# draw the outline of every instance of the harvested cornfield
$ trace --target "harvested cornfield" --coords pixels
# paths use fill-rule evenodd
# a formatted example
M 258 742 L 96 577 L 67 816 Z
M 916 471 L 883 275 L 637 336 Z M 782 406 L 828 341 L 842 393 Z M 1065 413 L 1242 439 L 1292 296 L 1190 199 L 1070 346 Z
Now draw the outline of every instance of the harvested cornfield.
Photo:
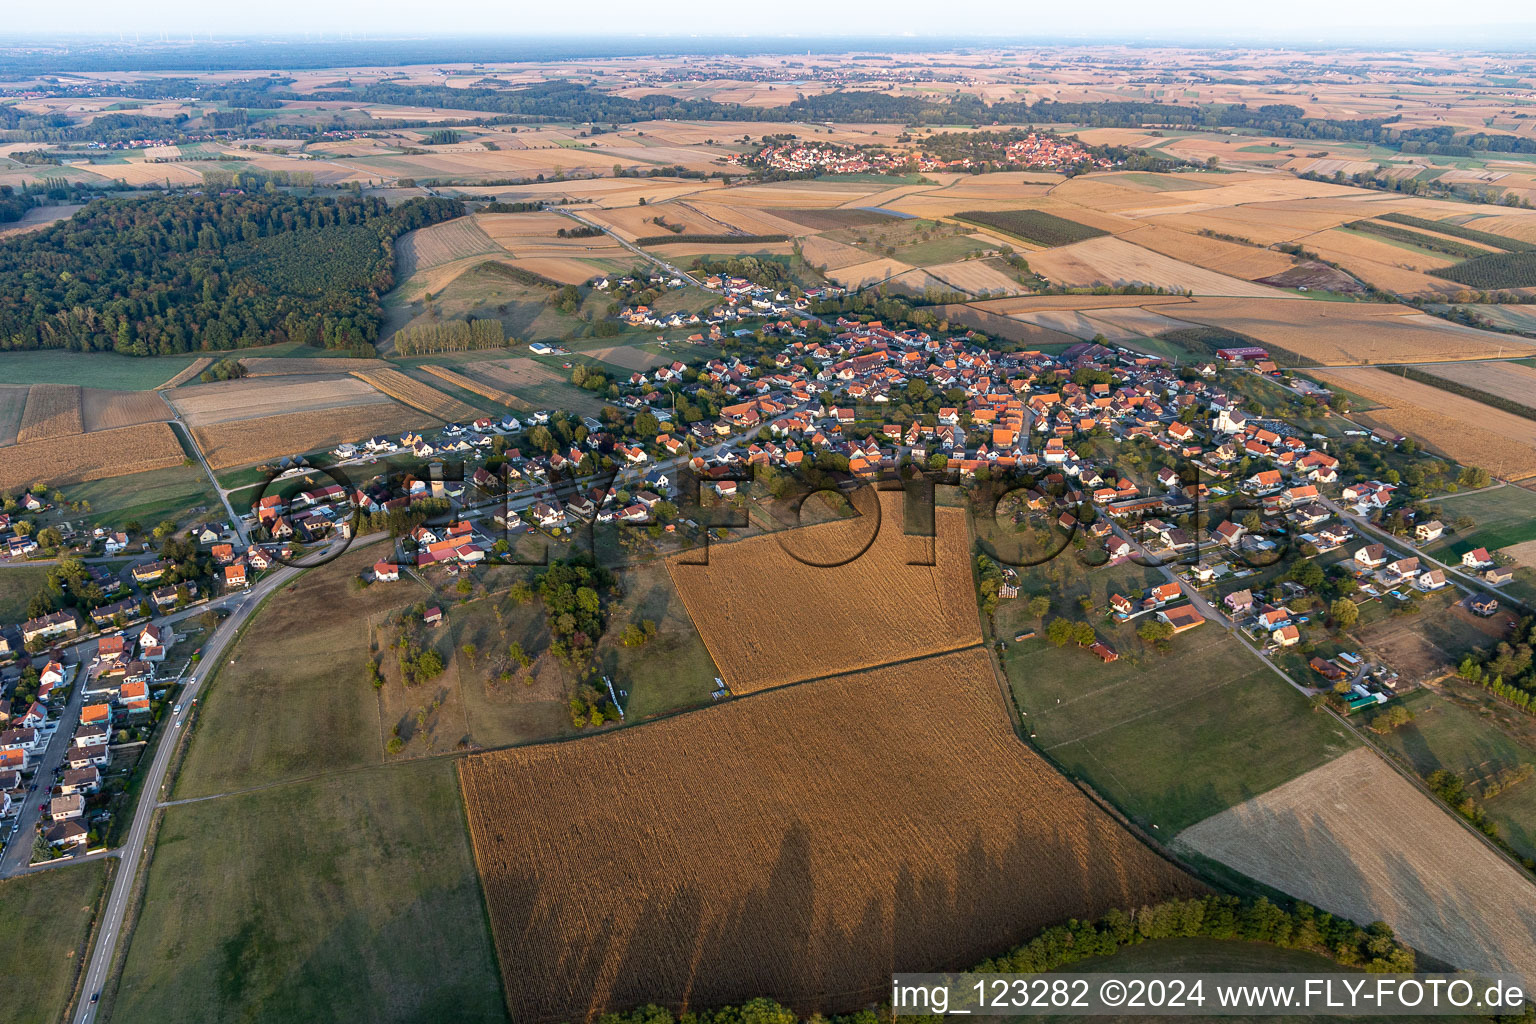
M 1209 270 L 1251 281 L 1285 272 L 1295 264 L 1292 258 L 1273 250 L 1235 243 L 1154 225 L 1146 225 L 1121 234 L 1120 238 L 1179 261 Z
M 91 388 L 84 388 L 81 392 L 82 414 L 84 429 L 90 432 L 171 419 L 171 411 L 157 391 L 125 391 Z
M 214 362 L 212 357 L 201 357 L 195 360 L 184 369 L 168 380 L 157 386 L 157 390 L 162 390 L 174 388 L 195 379 Z
M 455 386 L 486 398 L 497 403 L 508 406 L 519 406 L 524 403 L 509 393 L 474 380 L 446 367 L 435 365 L 423 365 L 421 369 Z
M 451 421 L 473 420 L 483 416 L 483 412 L 395 369 L 382 367 L 365 370 L 353 370 L 352 375 L 393 398 L 440 420 Z
M 21 442 L 66 436 L 83 432 L 84 428 L 81 406 L 81 387 L 76 385 L 48 384 L 33 384 L 29 390 L 17 438 Z
M 39 483 L 58 486 L 166 468 L 181 463 L 185 454 L 171 427 L 164 423 L 152 423 L 87 434 L 83 433 L 20 443 L 6 448 L 0 463 L 0 491 L 9 491 Z
M 1198 884 L 1142 844 L 1014 737 L 985 652 L 975 649 L 805 684 L 577 742 L 514 748 L 469 757 L 459 764 L 470 827 L 510 1006 L 520 1022 L 590 1020 L 604 1012 L 652 1002 L 680 1009 L 738 1002 L 767 993 L 802 1013 L 848 1010 L 882 998 L 892 972 L 966 967 L 1056 921 L 1198 892 Z
M 1529 988 L 1536 979 L 1536 884 L 1484 845 L 1373 752 L 1362 747 L 1277 788 L 1184 830 L 1175 842 L 1317 906 L 1359 922 L 1386 921 L 1401 940 L 1458 968 L 1521 975 Z
M 1368 419 L 1434 447 L 1459 463 L 1485 467 L 1498 476 L 1519 481 L 1536 475 L 1536 422 L 1447 391 L 1374 367 L 1351 367 L 1319 372 L 1318 377 L 1387 407 L 1370 411 Z
M 409 232 L 399 238 L 395 244 L 396 266 L 395 279 L 402 282 L 419 271 L 450 263 L 468 257 L 498 253 L 502 250 L 481 228 L 473 217 L 461 217 Z
M 282 457 L 324 449 L 343 442 L 354 442 L 377 434 L 392 435 L 441 425 L 416 411 L 392 401 L 363 405 L 226 421 L 193 428 L 194 435 L 205 457 L 214 469 L 223 469 L 257 464 Z
M 707 554 L 695 551 L 668 562 L 670 573 L 701 636 L 733 692 L 742 693 L 967 646 L 980 642 L 979 619 L 968 560 L 965 517 L 959 509 L 936 508 L 935 538 L 905 537 L 901 492 L 881 492 L 877 503 L 867 490 L 854 495 L 861 516 L 707 548 L 708 565 L 686 564 Z

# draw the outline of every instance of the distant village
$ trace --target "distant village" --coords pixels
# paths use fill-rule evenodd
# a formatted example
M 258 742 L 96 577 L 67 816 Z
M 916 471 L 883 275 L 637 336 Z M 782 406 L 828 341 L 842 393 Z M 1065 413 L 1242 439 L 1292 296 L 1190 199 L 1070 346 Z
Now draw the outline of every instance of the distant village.
M 750 158 L 750 163 L 775 171 L 793 174 L 817 173 L 822 174 L 902 174 L 911 171 L 969 171 L 983 162 L 975 157 L 945 158 L 918 150 L 909 151 L 855 148 L 810 141 L 793 141 L 766 145 Z M 994 144 L 995 158 L 985 161 L 994 167 L 1053 170 L 1070 168 L 1108 170 L 1114 165 L 1108 158 L 1094 157 L 1081 144 L 1041 133 L 1033 133 L 1011 142 Z

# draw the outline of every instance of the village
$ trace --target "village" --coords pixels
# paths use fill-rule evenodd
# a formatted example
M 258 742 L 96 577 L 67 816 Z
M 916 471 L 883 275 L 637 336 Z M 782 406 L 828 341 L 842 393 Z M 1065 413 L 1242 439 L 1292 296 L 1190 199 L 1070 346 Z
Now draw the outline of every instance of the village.
M 591 543 L 593 529 L 624 530 L 634 546 L 661 553 L 724 532 L 711 505 L 772 506 L 774 482 L 816 471 L 842 481 L 844 489 L 919 472 L 964 490 L 1007 483 L 1013 496 L 1002 529 L 1053 532 L 1069 539 L 1086 570 L 1135 563 L 1158 567 L 1162 584 L 1110 597 L 1111 621 L 1157 624 L 1140 636 L 1162 646 L 1199 627 L 1229 629 L 1293 684 L 1350 711 L 1384 704 L 1415 684 L 1393 665 L 1350 646 L 1340 624 L 1345 617 L 1456 604 L 1478 616 L 1493 616 L 1507 571 L 1480 549 L 1447 566 L 1416 550 L 1446 531 L 1441 521 L 1416 520 L 1407 487 L 1385 463 L 1402 438 L 1345 427 L 1328 435 L 1256 412 L 1244 389 L 1260 379 L 1315 415 L 1320 388 L 1298 379 L 1291 387 L 1263 349 L 1232 347 L 1182 365 L 1123 347 L 1084 341 L 1054 353 L 998 349 L 969 334 L 939 337 L 925 330 L 805 310 L 838 297 L 830 292 L 790 301 L 740 278 L 712 276 L 707 283 L 731 298 L 692 340 L 720 347 L 721 355 L 691 365 L 679 359 L 618 381 L 620 398 L 602 418 L 547 410 L 343 443 L 327 453 L 283 459 L 240 522 L 168 523 L 147 531 L 109 531 L 66 520 L 62 496 L 40 489 L 12 498 L 0 518 L 0 550 L 15 563 L 49 552 L 68 560 L 61 589 L 73 599 L 1 628 L 0 808 L 31 859 L 85 851 L 100 834 L 99 788 L 119 747 L 141 742 L 164 714 L 180 673 L 164 669 L 180 621 L 245 593 L 275 568 L 384 530 L 394 548 L 372 565 L 371 582 L 393 585 L 409 574 L 429 583 L 507 558 L 526 534 L 561 544 Z M 1109 663 L 1122 653 L 1082 623 L 1049 631 Z M 999 602 L 1019 597 L 1019 571 L 1000 558 Z M 673 413 L 680 398 L 713 413 L 683 424 Z M 67 742 L 55 732 L 73 704 L 79 720 Z M 1334 453 L 1347 445 L 1369 447 L 1371 458 Z M 361 470 L 370 478 L 345 486 L 338 479 Z M 733 316 L 756 326 L 724 331 Z M 1390 516 L 1402 537 L 1382 531 Z

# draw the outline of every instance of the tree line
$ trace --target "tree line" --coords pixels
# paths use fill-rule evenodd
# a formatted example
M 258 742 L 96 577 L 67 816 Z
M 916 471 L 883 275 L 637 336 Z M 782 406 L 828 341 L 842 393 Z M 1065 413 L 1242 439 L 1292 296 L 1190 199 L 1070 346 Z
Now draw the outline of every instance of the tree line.
M 274 193 L 263 195 L 177 195 L 137 200 L 99 199 L 69 219 L 0 248 L 0 349 L 60 349 L 150 355 L 222 350 L 291 341 L 347 351 L 374 344 L 382 321 L 381 295 L 394 285 L 394 239 L 404 232 L 464 214 L 458 200 L 414 199 L 392 209 L 381 199 L 354 196 L 306 198 Z

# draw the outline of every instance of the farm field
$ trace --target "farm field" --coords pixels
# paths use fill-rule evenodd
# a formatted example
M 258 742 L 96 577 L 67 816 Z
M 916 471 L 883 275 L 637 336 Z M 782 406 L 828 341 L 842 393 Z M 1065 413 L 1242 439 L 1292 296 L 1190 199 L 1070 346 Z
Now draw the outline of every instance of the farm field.
M 1465 465 L 1482 465 L 1498 477 L 1515 480 L 1536 476 L 1536 423 L 1470 399 L 1375 368 L 1359 367 L 1317 371 L 1324 382 L 1338 382 L 1351 391 L 1385 406 L 1369 413 L 1368 418 L 1428 444 Z
M 1536 978 L 1536 892 L 1531 879 L 1490 851 L 1449 814 L 1393 771 L 1378 755 L 1362 748 L 1181 832 L 1175 845 L 1211 858 L 1324 909 L 1360 921 L 1385 920 L 1401 940 L 1459 968 L 1515 973 L 1530 982 Z
M 1168 257 L 1210 271 L 1247 280 L 1256 280 L 1285 272 L 1294 266 L 1294 260 L 1279 252 L 1173 230 L 1153 225 L 1148 225 L 1120 233 L 1119 238 Z
M 667 565 L 689 613 L 732 692 L 743 693 L 916 656 L 971 646 L 980 640 L 973 586 L 966 556 L 966 528 L 961 510 L 937 508 L 933 540 L 903 534 L 902 492 L 864 492 L 854 498 L 860 517 L 718 545 L 672 558 Z M 819 608 L 813 623 L 804 620 L 803 608 Z M 933 565 L 909 564 L 912 559 L 927 558 L 931 549 Z M 762 587 L 765 581 L 772 583 L 771 600 Z
M 199 357 L 189 356 L 137 357 L 108 352 L 76 353 L 57 350 L 17 351 L 0 353 L 0 384 L 26 384 L 49 383 L 113 389 L 151 390 L 164 384 L 196 363 Z
M 352 549 L 334 561 L 300 576 L 267 602 L 229 652 L 233 663 L 220 666 L 202 705 L 185 761 L 176 781 L 175 797 L 201 796 L 297 779 L 322 771 L 376 765 L 383 761 L 384 732 L 375 695 L 366 675 L 370 618 L 421 598 L 420 589 L 404 584 L 355 592 L 348 582 L 388 551 L 377 545 Z
M 0 881 L 0 977 L 6 993 L 6 1014 L 14 1020 L 47 1021 L 60 1020 L 72 995 L 79 967 L 88 951 L 87 940 L 108 880 L 107 863 L 100 860 Z
M 879 997 L 893 969 L 965 966 L 1053 921 L 1197 890 L 1198 884 L 1132 838 L 1013 737 L 984 652 L 968 650 L 787 688 L 583 741 L 520 748 L 470 756 L 460 766 L 477 864 L 483 881 L 510 1004 L 528 1021 L 562 1020 L 650 1002 L 679 1007 L 735 1002 L 766 991 L 800 1011 L 845 1009 Z M 588 890 L 592 876 L 630 879 L 581 916 L 562 912 Z M 645 808 L 646 827 L 636 826 L 634 808 Z
M 0 566 L 0 621 L 19 622 L 28 618 L 27 612 L 28 604 L 34 595 L 45 591 L 48 568 L 44 566 L 31 566 L 21 563 Z
M 1478 492 L 1459 495 L 1436 503 L 1437 514 L 1449 529 L 1442 539 L 1427 546 L 1426 550 L 1442 560 L 1456 561 L 1464 553 L 1478 547 L 1496 551 L 1536 539 L 1536 493 L 1522 487 L 1506 486 Z M 1455 525 L 1463 516 L 1472 519 L 1474 524 L 1465 529 Z
M 0 385 L 0 447 L 15 443 L 20 427 L 29 389 L 28 386 Z
M 396 241 L 396 279 L 403 281 L 422 270 L 426 270 L 472 256 L 498 253 L 500 248 L 472 217 L 463 217 L 407 232 Z
M 171 427 L 161 422 L 129 427 L 21 443 L 5 448 L 5 458 L 0 459 L 0 491 L 13 491 L 39 482 L 57 486 L 149 471 L 179 464 L 186 456 Z
M 1329 302 L 1294 298 L 1274 299 L 1245 299 L 1201 297 L 1178 308 L 1177 318 L 1200 324 L 1235 331 L 1296 355 L 1303 362 L 1327 365 L 1474 360 L 1507 356 L 1525 344 L 1518 338 L 1462 327 L 1415 311 L 1412 307 L 1379 303 Z
M 1518 403 L 1530 405 L 1536 402 L 1536 369 L 1511 360 L 1437 364 L 1426 368 L 1426 372 Z
M 1099 237 L 1064 247 L 1028 253 L 1030 268 L 1054 283 L 1075 287 L 1089 287 L 1101 284 L 1117 286 L 1148 285 L 1172 291 L 1188 291 L 1202 295 L 1266 298 L 1281 294 L 1274 289 L 1188 264 L 1115 237 Z
M 565 374 L 530 358 L 519 358 L 464 363 L 458 367 L 466 376 L 506 390 L 533 409 L 564 409 L 582 414 L 596 415 L 605 403 L 599 396 L 570 384 Z
M 223 1020 L 505 1021 L 506 1014 L 451 762 L 441 760 L 394 765 L 239 794 L 167 809 L 150 864 L 145 898 L 129 944 L 118 988 L 106 995 L 113 1020 L 132 1022 Z
M 1492 797 L 1484 796 L 1485 787 L 1525 764 L 1536 766 L 1536 722 L 1478 688 L 1450 679 L 1431 689 L 1419 689 L 1403 697 L 1403 704 L 1414 716 L 1412 721 L 1378 738 L 1377 743 L 1391 752 L 1400 762 L 1422 777 L 1444 768 L 1459 777 L 1500 828 L 1500 833 L 1522 856 L 1536 858 L 1536 777 L 1517 782 Z
M 386 401 L 311 412 L 296 412 L 250 419 L 241 419 L 193 429 L 199 445 L 210 466 L 219 470 L 257 464 L 270 459 L 322 450 L 343 442 L 354 442 L 377 434 L 396 435 L 412 430 L 422 430 L 438 425 L 437 421 L 399 403 Z
M 1312 712 L 1304 698 L 1212 622 L 1172 639 L 1166 656 L 1149 650 L 1134 633 L 1141 620 L 1115 625 L 1100 612 L 1090 618 L 1100 638 L 1121 656 L 1110 665 L 1072 644 L 1058 649 L 1041 637 L 1007 646 L 1002 661 L 1016 701 L 1027 716 L 1034 743 L 1069 774 L 1085 779 L 1140 825 L 1167 835 L 1310 770 L 1357 745 L 1345 729 Z M 1035 572 L 1027 573 L 1020 591 L 1048 593 L 1055 614 L 1078 618 L 1078 600 L 1086 594 L 1102 611 L 1112 593 L 1131 594 L 1162 580 L 1133 565 L 1080 572 L 1061 587 L 1042 588 Z M 1039 627 L 1035 622 L 1003 617 L 1022 614 L 1025 596 L 999 610 L 999 636 Z
M 36 384 L 29 388 L 17 437 L 19 443 L 62 437 L 83 432 L 84 428 L 80 403 L 82 390 L 78 385 Z
M 90 502 L 92 521 L 104 526 L 118 527 L 135 518 L 142 523 L 157 523 L 168 518 L 181 520 L 197 508 L 211 508 L 219 504 L 209 485 L 207 474 L 197 464 L 189 465 L 178 464 L 160 469 L 101 478 L 65 487 L 68 500 Z
M 119 391 L 84 387 L 81 392 L 81 406 L 84 430 L 89 432 L 130 426 L 171 419 L 172 413 L 157 391 Z
M 365 370 L 353 370 L 352 375 L 394 399 L 440 420 L 451 421 L 471 421 L 482 416 L 482 411 L 392 368 L 373 368 Z
M 247 369 L 249 378 L 311 374 L 346 374 L 359 367 L 369 365 L 352 358 L 317 356 L 292 355 L 288 356 L 269 356 L 241 357 L 240 361 Z
M 422 364 L 420 369 L 457 388 L 467 391 L 504 406 L 517 407 L 522 404 L 520 399 L 506 392 L 471 379 L 447 367 L 430 364 Z
M 171 400 L 189 425 L 195 428 L 285 414 L 300 414 L 371 405 L 392 405 L 390 399 L 363 381 L 345 374 L 316 376 L 277 376 L 190 385 L 176 389 Z

